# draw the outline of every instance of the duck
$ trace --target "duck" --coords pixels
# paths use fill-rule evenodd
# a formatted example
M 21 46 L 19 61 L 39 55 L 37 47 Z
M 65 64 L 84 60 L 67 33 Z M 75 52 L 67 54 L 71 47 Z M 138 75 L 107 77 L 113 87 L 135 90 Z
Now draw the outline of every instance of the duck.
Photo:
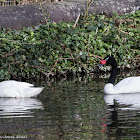
M 140 93 L 140 76 L 134 77 L 128 77 L 122 80 L 115 85 L 114 84 L 116 79 L 117 71 L 117 62 L 114 57 L 114 56 L 107 55 L 104 59 L 100 61 L 100 63 L 99 67 L 103 66 L 104 65 L 111 65 L 112 69 L 111 70 L 111 74 L 107 84 L 104 87 L 104 93 L 107 94 L 115 94 L 130 93 Z
M 41 93 L 44 88 L 45 87 L 34 87 L 34 85 L 26 82 L 24 82 L 13 80 L 7 80 L 9 81 L 4 81 L 0 82 L 0 97 L 10 97 L 17 98 L 32 97 L 36 97 Z

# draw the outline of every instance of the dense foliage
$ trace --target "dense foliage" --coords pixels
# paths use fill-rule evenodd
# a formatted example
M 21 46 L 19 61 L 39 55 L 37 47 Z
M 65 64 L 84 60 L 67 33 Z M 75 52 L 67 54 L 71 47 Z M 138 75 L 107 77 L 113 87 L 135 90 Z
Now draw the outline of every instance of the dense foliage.
M 27 77 L 27 78 L 42 74 L 45 75 L 53 74 L 55 75 L 58 71 L 62 73 L 67 69 L 74 71 L 78 71 L 80 67 L 88 71 L 93 69 L 93 67 L 99 63 L 99 59 L 109 54 L 113 54 L 118 61 L 120 66 L 126 65 L 128 63 L 134 66 L 136 65 L 136 59 L 140 54 L 140 49 L 139 51 L 140 43 L 140 10 L 135 13 L 121 16 L 115 14 L 111 17 L 105 14 L 97 15 L 91 15 L 86 18 L 81 17 L 81 18 L 75 28 L 74 26 L 73 28 L 74 22 L 65 23 L 65 22 L 56 23 L 49 21 L 44 25 L 40 25 L 33 27 L 28 28 L 24 28 L 21 30 L 7 30 L 1 27 L 0 36 L 0 75 L 0 79 L 10 79 L 12 75 L 12 77 Z

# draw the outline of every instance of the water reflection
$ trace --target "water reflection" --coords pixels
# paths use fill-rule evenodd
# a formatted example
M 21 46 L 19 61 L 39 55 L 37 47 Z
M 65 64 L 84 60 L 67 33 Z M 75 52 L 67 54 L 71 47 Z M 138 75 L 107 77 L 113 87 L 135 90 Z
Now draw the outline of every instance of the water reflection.
M 123 107 L 123 108 L 121 107 L 122 110 L 129 110 L 127 109 L 132 110 L 140 110 L 140 93 L 132 93 L 130 94 L 120 94 L 108 95 L 104 95 L 104 99 L 107 104 L 110 105 L 114 105 L 114 101 L 115 101 L 120 104 L 123 105 L 127 105 L 127 107 Z
M 127 139 L 129 140 L 131 138 L 132 140 L 139 139 L 140 130 L 139 126 L 140 118 L 140 93 L 131 93 L 131 94 L 105 95 L 104 94 L 104 99 L 107 105 L 108 115 L 106 122 L 109 136 L 110 139 L 114 139 L 113 138 L 121 140 L 122 139 Z
M 24 117 L 33 117 L 32 112 L 33 109 L 41 109 L 43 108 L 42 103 L 38 100 L 34 98 L 0 98 L 0 118 L 9 118 Z

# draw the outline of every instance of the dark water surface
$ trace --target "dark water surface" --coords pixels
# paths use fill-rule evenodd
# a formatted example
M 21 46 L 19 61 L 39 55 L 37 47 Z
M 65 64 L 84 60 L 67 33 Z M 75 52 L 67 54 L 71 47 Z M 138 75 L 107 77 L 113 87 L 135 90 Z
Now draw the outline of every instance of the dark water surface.
M 38 84 L 44 85 L 45 89 L 38 98 L 25 98 L 21 99 L 7 98 L 0 98 L 0 139 L 13 139 L 54 140 L 140 140 L 140 94 L 116 95 L 110 95 L 104 96 L 103 92 L 103 88 L 107 79 L 102 77 L 98 78 L 91 77 L 89 78 L 82 78 L 71 80 L 61 80 L 57 82 L 47 82 L 43 81 Z

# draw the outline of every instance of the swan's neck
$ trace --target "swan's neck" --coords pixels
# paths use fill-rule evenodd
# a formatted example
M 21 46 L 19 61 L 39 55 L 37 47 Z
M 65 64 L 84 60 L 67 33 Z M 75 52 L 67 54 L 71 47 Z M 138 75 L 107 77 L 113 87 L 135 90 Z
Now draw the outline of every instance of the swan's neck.
M 115 82 L 116 77 L 117 73 L 117 65 L 116 61 L 114 61 L 116 62 L 111 65 L 112 66 L 111 75 L 108 81 L 108 83 L 110 83 L 114 84 Z

